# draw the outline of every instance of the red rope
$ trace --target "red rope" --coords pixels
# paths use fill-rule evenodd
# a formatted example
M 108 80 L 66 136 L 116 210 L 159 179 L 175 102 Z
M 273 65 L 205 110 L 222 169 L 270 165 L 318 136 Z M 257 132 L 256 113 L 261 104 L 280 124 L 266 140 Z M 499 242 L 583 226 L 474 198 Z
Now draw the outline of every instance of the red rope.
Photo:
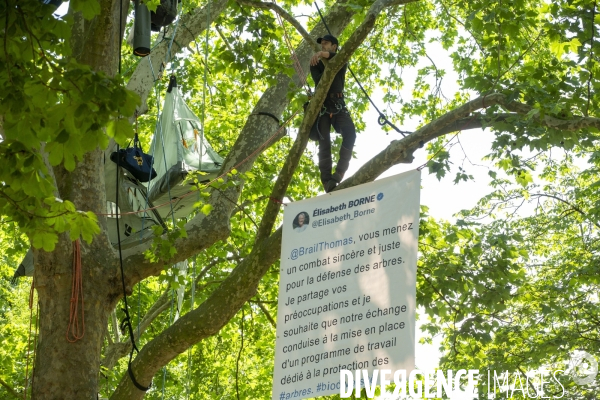
M 277 17 L 280 24 L 284 32 L 284 37 L 292 59 L 294 67 L 301 81 L 301 85 L 306 87 L 307 93 L 310 93 L 310 88 L 307 83 L 301 64 L 292 46 L 291 41 L 288 36 L 284 23 L 280 15 L 276 12 Z M 273 4 L 277 4 L 274 2 L 273 0 Z
M 276 203 L 281 204 L 284 206 L 287 206 L 287 203 L 285 203 L 278 199 L 274 197 L 269 197 L 269 199 Z
M 85 332 L 84 315 L 84 303 L 82 281 L 80 243 L 78 238 L 74 243 L 73 255 L 72 293 L 70 301 L 70 319 L 66 334 L 66 338 L 68 342 L 73 343 L 83 338 Z M 79 300 L 81 300 L 81 306 L 79 311 Z M 81 324 L 79 321 L 79 314 L 81 314 Z

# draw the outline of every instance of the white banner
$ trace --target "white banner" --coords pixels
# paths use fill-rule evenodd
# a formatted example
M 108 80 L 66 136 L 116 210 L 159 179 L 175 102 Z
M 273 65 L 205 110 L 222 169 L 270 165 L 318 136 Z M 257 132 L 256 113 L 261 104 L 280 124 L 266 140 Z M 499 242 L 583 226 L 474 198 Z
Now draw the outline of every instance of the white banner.
M 284 210 L 275 364 L 272 400 L 283 400 L 308 398 L 340 393 L 340 374 L 341 370 L 405 369 L 409 374 L 414 367 L 416 289 L 416 267 L 419 219 L 420 171 L 411 171 L 399 175 L 303 201 L 288 204 Z

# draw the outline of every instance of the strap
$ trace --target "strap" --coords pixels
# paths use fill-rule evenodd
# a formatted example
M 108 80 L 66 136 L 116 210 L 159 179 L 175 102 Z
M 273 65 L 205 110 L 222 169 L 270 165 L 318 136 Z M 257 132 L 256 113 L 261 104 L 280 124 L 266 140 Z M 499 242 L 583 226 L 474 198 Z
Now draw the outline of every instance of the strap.
M 131 357 L 130 355 L 130 360 L 128 364 L 128 374 L 134 386 L 141 391 L 146 392 L 150 389 L 151 385 L 151 384 L 147 387 L 146 387 L 142 385 L 136 380 L 131 367 Z M 131 354 L 132 355 L 133 353 L 133 349 Z
M 260 112 L 257 112 L 249 115 L 261 115 L 268 116 L 275 120 L 279 126 L 280 124 L 280 120 L 273 114 L 268 112 L 264 112 L 258 111 Z

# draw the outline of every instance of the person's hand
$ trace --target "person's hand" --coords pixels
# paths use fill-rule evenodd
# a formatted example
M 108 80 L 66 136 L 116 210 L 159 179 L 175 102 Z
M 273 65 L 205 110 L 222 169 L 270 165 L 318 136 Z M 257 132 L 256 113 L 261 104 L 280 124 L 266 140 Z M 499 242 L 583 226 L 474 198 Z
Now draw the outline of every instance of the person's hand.
M 322 52 L 317 52 L 311 57 L 310 61 L 310 65 L 313 66 L 317 65 L 319 61 L 320 53 Z
M 323 51 L 319 51 L 312 56 L 310 60 L 310 65 L 312 66 L 316 66 L 321 58 L 328 58 L 329 54 L 328 52 Z

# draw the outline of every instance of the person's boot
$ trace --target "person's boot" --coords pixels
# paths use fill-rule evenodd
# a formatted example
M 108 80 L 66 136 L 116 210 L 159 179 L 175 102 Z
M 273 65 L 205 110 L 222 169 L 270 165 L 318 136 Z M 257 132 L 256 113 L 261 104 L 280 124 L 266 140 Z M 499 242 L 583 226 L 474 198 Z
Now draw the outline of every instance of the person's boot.
M 335 186 L 334 187 L 342 181 L 343 177 L 349 166 L 350 161 L 352 157 L 352 149 L 348 149 L 343 146 L 341 146 L 340 150 L 338 163 L 336 167 L 335 173 L 332 174 L 331 180 L 335 182 Z
M 332 191 L 336 187 L 338 183 L 333 179 L 329 179 L 329 181 L 323 184 L 325 192 L 328 193 Z

